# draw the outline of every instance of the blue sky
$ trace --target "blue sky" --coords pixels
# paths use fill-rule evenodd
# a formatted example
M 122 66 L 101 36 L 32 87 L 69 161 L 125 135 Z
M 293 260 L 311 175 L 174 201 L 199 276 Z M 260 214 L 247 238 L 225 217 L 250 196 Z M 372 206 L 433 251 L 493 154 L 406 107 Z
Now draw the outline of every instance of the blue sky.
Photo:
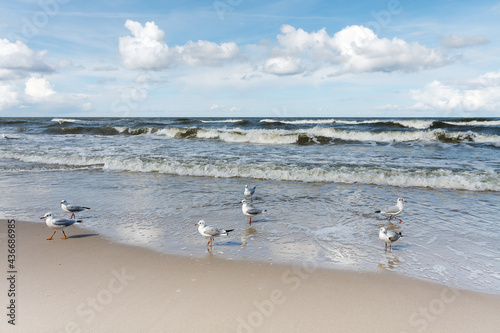
M 50 116 L 73 117 L 108 116 L 187 116 L 256 117 L 302 116 L 341 117 L 345 116 L 448 117 L 500 116 L 500 1 L 432 1 L 400 0 L 378 1 L 260 1 L 238 0 L 181 1 L 150 1 L 0 0 L 0 116 Z

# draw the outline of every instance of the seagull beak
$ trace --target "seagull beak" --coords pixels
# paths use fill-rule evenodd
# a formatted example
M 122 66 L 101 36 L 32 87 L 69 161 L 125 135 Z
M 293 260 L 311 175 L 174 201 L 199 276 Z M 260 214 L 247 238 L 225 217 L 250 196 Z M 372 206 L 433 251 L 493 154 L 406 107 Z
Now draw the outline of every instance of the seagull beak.
M 45 216 L 41 216 L 43 217 L 40 217 L 40 219 L 45 219 Z

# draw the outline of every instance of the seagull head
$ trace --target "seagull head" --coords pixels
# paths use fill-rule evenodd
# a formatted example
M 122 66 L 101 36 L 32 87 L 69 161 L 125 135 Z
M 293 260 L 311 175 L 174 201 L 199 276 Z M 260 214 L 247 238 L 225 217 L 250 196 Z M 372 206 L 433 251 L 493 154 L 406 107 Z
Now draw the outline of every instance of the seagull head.
M 45 214 L 45 215 L 40 218 L 40 219 L 44 219 L 50 217 L 52 217 L 52 213 L 49 212 Z
M 385 233 L 386 231 L 385 227 L 381 227 L 380 230 L 381 233 Z
M 61 204 L 65 204 L 66 206 L 67 202 L 66 200 L 62 200 L 61 203 Z
M 204 220 L 200 220 L 199 222 L 194 225 L 201 226 L 205 226 L 205 221 Z
M 408 202 L 402 198 L 398 198 L 398 202 L 406 202 L 404 203 Z

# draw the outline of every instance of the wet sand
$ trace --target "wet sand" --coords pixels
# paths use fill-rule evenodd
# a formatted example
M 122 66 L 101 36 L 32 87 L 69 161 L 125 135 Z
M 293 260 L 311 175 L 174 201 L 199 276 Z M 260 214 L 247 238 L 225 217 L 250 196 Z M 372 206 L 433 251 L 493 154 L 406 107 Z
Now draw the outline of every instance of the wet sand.
M 113 243 L 92 231 L 76 227 L 66 229 L 67 239 L 62 241 L 62 233 L 58 231 L 52 241 L 45 240 L 53 233 L 45 224 L 16 221 L 16 233 L 15 326 L 8 324 L 9 281 L 4 277 L 0 284 L 4 312 L 0 327 L 3 332 L 346 332 L 496 332 L 500 326 L 500 296 L 462 290 L 400 276 L 391 272 L 365 273 L 319 269 L 315 262 L 307 262 L 300 266 L 273 265 L 266 263 L 224 260 L 209 254 L 201 258 L 167 255 L 136 247 Z M 0 252 L 4 258 L 0 267 L 7 276 L 7 222 L 2 219 L 0 231 Z

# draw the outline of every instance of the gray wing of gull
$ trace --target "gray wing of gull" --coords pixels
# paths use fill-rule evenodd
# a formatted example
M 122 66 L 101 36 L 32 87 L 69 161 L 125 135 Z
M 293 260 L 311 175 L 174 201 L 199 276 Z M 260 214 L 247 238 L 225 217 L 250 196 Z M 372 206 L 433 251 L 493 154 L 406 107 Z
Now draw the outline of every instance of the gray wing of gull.
M 218 236 L 221 234 L 225 233 L 225 230 L 221 229 L 211 226 L 206 226 L 203 230 L 203 231 L 206 235 L 213 236 Z
M 66 209 L 71 212 L 80 212 L 85 210 L 86 209 L 91 209 L 87 207 L 77 206 L 79 205 L 68 204 L 67 206 L 66 204 Z
M 387 231 L 387 238 L 388 236 L 389 240 L 394 241 L 398 240 L 400 238 L 399 234 L 394 233 L 396 232 L 391 231 Z
M 386 209 L 382 211 L 382 213 L 389 214 L 394 214 L 399 212 L 400 210 L 398 206 L 393 206 L 391 207 Z
M 262 210 L 255 208 L 251 207 L 253 208 L 249 208 L 247 211 L 247 213 L 253 215 L 257 215 L 263 212 L 262 211 Z
M 73 225 L 76 221 L 75 220 L 65 219 L 55 219 L 52 221 L 54 225 L 59 226 L 65 227 Z

